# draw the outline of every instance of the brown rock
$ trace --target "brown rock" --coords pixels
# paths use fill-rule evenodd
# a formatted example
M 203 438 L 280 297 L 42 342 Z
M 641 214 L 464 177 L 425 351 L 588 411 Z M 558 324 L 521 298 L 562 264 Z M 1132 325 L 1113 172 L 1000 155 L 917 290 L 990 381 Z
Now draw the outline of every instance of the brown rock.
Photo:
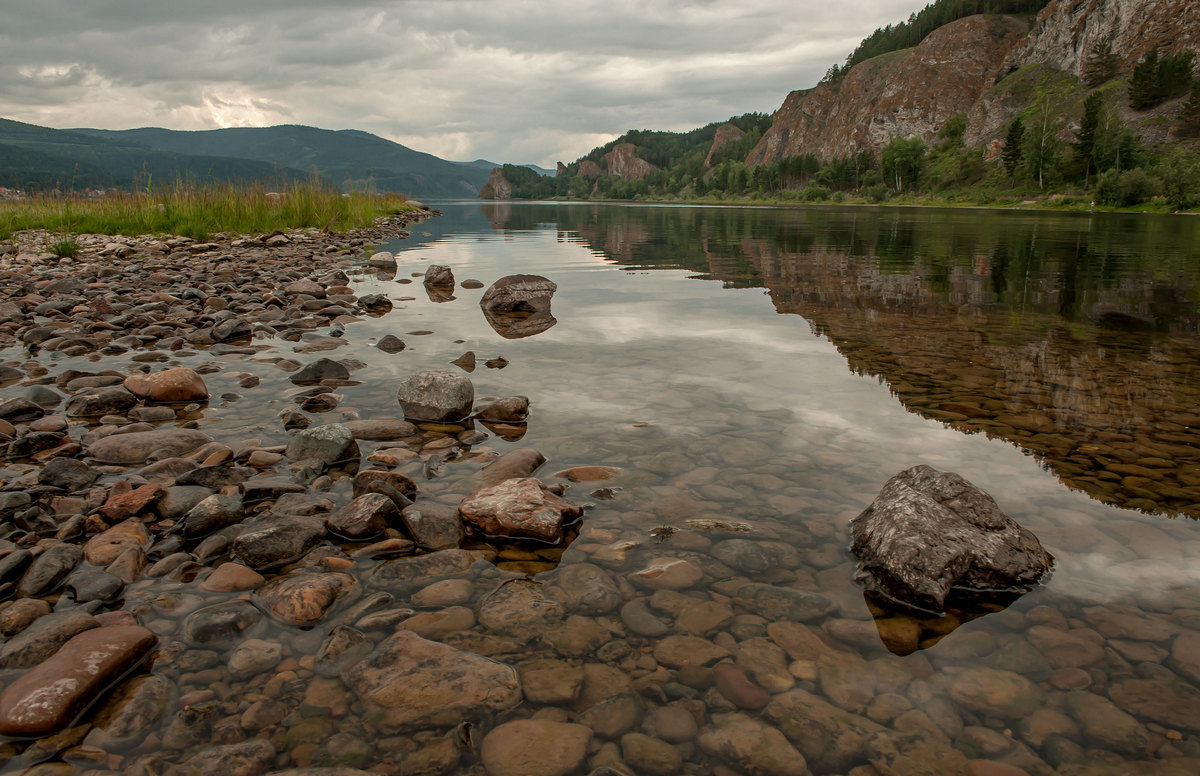
M 585 726 L 542 719 L 513 720 L 499 725 L 484 738 L 479 754 L 489 776 L 564 776 L 575 771 L 583 764 L 593 732 Z
M 513 478 L 529 477 L 546 461 L 545 457 L 537 450 L 533 448 L 517 448 L 503 454 L 484 467 L 480 472 L 480 477 L 483 481 L 494 485 Z
M 106 566 L 113 562 L 122 552 L 131 547 L 143 548 L 148 545 L 150 537 L 145 525 L 137 520 L 130 519 L 122 522 L 88 540 L 83 546 L 84 558 L 93 565 Z M 139 490 L 134 490 L 123 498 L 136 502 L 143 499 L 132 499 Z M 158 486 L 142 486 L 152 488 Z
M 286 624 L 306 626 L 320 621 L 339 600 L 358 590 L 357 581 L 348 574 L 338 572 L 326 573 L 298 572 L 273 580 L 257 590 L 253 597 L 255 604 Z
M 200 583 L 199 588 L 204 591 L 217 592 L 229 592 L 255 589 L 265 581 L 264 577 L 246 566 L 238 563 L 227 562 L 222 564 Z
M 0 733 L 13 736 L 45 736 L 65 728 L 110 685 L 126 673 L 146 656 L 158 641 L 152 631 L 140 626 L 119 626 L 93 629 L 73 637 L 54 655 L 15 680 L 0 696 Z
M 461 503 L 459 509 L 464 521 L 487 535 L 514 538 L 531 538 L 553 543 L 561 540 L 563 526 L 582 516 L 582 509 L 566 501 L 552 492 L 541 482 L 534 478 L 509 479 L 495 486 L 478 490 Z
M 125 378 L 124 387 L 136 396 L 149 402 L 178 403 L 199 402 L 207 400 L 210 394 L 201 376 L 191 369 L 184 367 L 178 367 L 150 374 L 135 374 Z

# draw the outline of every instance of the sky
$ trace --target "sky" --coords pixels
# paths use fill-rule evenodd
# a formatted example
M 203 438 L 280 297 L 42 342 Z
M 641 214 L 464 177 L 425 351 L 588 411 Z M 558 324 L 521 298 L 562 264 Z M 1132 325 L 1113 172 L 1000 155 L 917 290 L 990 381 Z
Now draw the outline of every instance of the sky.
M 542 164 L 569 162 L 630 129 L 684 131 L 750 111 L 773 113 L 790 90 L 810 87 L 876 28 L 903 20 L 925 4 L 920 0 L 483 0 L 187 0 L 0 0 L 0 117 L 56 128 L 86 127 L 116 129 L 155 126 L 186 130 L 299 123 L 329 129 L 359 129 L 447 159 Z

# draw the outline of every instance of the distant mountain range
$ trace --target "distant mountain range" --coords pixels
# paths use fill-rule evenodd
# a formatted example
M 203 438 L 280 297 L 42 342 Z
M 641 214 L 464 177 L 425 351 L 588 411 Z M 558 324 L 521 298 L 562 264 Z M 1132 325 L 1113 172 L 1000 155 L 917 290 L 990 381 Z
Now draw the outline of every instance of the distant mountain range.
M 141 188 L 152 182 L 189 181 L 261 181 L 272 186 L 316 175 L 346 190 L 370 188 L 426 198 L 474 197 L 497 163 L 481 159 L 471 162 L 452 162 L 355 129 L 335 131 L 297 125 L 193 131 L 179 131 L 156 128 L 121 130 L 74 129 L 59 130 L 0 119 L 0 186 L 32 190 L 106 188 Z M 542 175 L 552 172 L 528 165 Z

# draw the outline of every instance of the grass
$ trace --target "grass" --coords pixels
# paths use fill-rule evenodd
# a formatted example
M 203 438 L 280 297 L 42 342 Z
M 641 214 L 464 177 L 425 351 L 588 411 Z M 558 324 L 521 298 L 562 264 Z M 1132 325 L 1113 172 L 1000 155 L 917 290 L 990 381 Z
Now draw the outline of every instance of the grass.
M 336 189 L 317 182 L 296 183 L 278 192 L 269 191 L 261 185 L 212 184 L 199 187 L 180 183 L 154 191 L 111 194 L 97 198 L 41 195 L 20 200 L 0 202 L 0 239 L 9 239 L 14 232 L 25 230 L 46 230 L 64 235 L 56 244 L 70 251 L 71 235 L 87 233 L 135 235 L 151 234 L 182 235 L 203 241 L 216 232 L 247 234 L 299 228 L 315 228 L 335 232 L 370 227 L 377 218 L 414 209 L 401 194 L 343 194 Z

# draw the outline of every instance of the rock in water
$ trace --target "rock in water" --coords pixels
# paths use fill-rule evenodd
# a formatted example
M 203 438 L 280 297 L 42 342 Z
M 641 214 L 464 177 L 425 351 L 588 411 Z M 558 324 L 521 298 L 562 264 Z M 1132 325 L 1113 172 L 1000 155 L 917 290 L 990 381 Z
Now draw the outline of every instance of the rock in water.
M 552 543 L 561 541 L 563 525 L 571 523 L 582 515 L 582 509 L 551 492 L 544 484 L 535 478 L 507 479 L 496 486 L 479 489 L 461 503 L 459 509 L 464 521 L 487 535 L 511 538 L 530 538 Z
M 464 717 L 482 712 L 508 710 L 521 702 L 522 694 L 516 670 L 508 665 L 440 643 L 427 640 L 410 631 L 401 630 L 379 644 L 372 654 L 345 672 L 343 680 L 362 700 L 373 720 L 384 729 L 392 731 L 456 724 Z
M 435 422 L 457 422 L 471 415 L 474 399 L 474 387 L 469 379 L 449 371 L 427 370 L 412 376 L 402 382 L 398 388 L 397 399 L 407 418 Z
M 157 638 L 152 631 L 140 626 L 116 626 L 98 628 L 83 632 L 71 639 L 54 655 L 16 679 L 0 696 L 0 734 L 12 736 L 45 736 L 67 727 L 87 705 L 109 686 L 136 665 L 157 644 Z
M 454 287 L 455 281 L 451 268 L 443 265 L 429 265 L 424 276 L 424 286 Z
M 184 367 L 178 367 L 151 374 L 132 374 L 124 380 L 124 388 L 139 398 L 153 402 L 178 403 L 198 402 L 207 400 L 210 394 L 201 376 L 191 369 Z
M 495 312 L 546 312 L 550 310 L 552 297 L 557 288 L 555 283 L 544 277 L 536 275 L 519 274 L 502 277 L 486 290 L 479 303 L 484 310 Z
M 858 580 L 868 588 L 916 608 L 940 612 L 952 587 L 981 591 L 1025 592 L 1049 573 L 1053 560 L 1034 535 L 1002 512 L 992 498 L 955 473 L 943 473 L 923 464 L 900 473 L 887 482 L 871 505 L 851 521 L 852 550 L 859 560 Z

